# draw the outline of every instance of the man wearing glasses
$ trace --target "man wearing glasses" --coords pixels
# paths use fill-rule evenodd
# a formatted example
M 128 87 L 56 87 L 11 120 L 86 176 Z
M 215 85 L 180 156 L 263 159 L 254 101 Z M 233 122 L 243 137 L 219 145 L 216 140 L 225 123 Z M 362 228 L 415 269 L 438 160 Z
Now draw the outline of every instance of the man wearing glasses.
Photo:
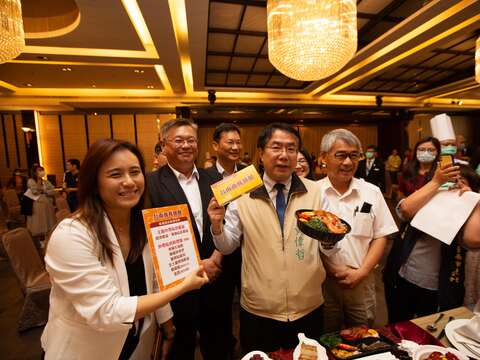
M 325 308 L 325 331 L 338 331 L 344 326 L 353 326 L 363 324 L 372 325 L 375 318 L 375 279 L 373 271 L 384 253 L 388 235 L 398 231 L 397 227 L 379 188 L 361 179 L 353 178 L 360 159 L 361 144 L 358 138 L 348 130 L 342 129 L 336 129 L 326 134 L 322 139 L 320 151 L 322 160 L 326 166 L 327 176 L 318 182 L 321 191 L 322 203 L 322 209 L 332 212 L 350 224 L 353 229 L 339 243 L 340 251 L 323 260 L 327 270 L 327 278 L 324 284 Z
M 310 180 L 298 177 L 294 172 L 297 162 L 297 154 L 301 144 L 298 132 L 288 124 L 274 123 L 261 130 L 256 144 L 264 167 L 263 186 L 230 203 L 226 211 L 212 198 L 208 210 L 212 225 L 213 238 L 216 246 L 224 254 L 231 254 L 238 246 L 242 249 L 240 332 L 242 352 L 247 353 L 252 350 L 275 351 L 281 348 L 294 348 L 298 343 L 297 333 L 302 332 L 308 337 L 316 339 L 322 334 L 323 306 L 322 284 L 325 278 L 325 272 L 319 252 L 336 252 L 336 248 L 327 251 L 322 248 L 320 242 L 302 234 L 297 228 L 295 211 L 299 209 L 317 209 L 320 205 L 320 195 L 318 185 Z
M 207 212 L 208 203 L 213 196 L 210 185 L 218 180 L 213 178 L 203 169 L 197 169 L 194 163 L 198 155 L 197 132 L 197 126 L 189 120 L 183 119 L 177 119 L 166 122 L 161 129 L 161 135 L 163 150 L 168 164 L 147 175 L 147 180 L 149 199 L 152 207 L 158 207 L 181 204 L 188 204 L 190 217 L 202 263 L 211 282 L 201 289 L 183 295 L 171 302 L 171 306 L 174 313 L 173 322 L 176 328 L 176 335 L 174 328 L 164 329 L 164 343 L 171 346 L 168 358 L 172 359 L 193 360 L 196 346 L 197 330 L 200 334 L 200 349 L 204 359 L 229 359 L 229 348 L 231 330 L 228 326 L 228 318 L 230 310 L 225 302 L 226 280 L 221 270 L 222 255 L 215 248 L 210 231 L 210 222 Z

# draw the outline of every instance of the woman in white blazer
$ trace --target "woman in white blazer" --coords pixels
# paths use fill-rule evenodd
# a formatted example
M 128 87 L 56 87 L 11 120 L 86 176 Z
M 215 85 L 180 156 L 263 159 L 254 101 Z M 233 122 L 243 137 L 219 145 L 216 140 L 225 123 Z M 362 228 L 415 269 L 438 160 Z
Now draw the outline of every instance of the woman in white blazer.
M 83 162 L 84 166 L 79 178 L 79 210 L 69 218 L 62 221 L 52 234 L 48 244 L 45 261 L 52 283 L 49 318 L 41 339 L 46 359 L 89 359 L 110 360 L 125 359 L 150 359 L 156 327 L 155 317 L 159 324 L 172 317 L 169 301 L 188 291 L 199 288 L 208 281 L 202 267 L 192 273 L 177 287 L 158 293 L 141 214 L 143 205 L 145 165 L 139 149 L 127 142 L 112 140 L 100 140 L 91 146 Z

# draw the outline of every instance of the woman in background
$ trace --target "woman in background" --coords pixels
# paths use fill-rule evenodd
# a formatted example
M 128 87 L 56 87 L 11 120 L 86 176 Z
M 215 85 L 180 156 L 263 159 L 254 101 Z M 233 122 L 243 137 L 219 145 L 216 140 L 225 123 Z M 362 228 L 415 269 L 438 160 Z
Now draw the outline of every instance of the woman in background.
M 310 180 L 315 180 L 314 171 L 314 164 L 312 160 L 310 154 L 309 156 L 308 152 L 303 148 L 298 151 L 297 158 L 297 165 L 295 169 L 295 171 L 296 175 L 300 177 L 304 177 Z
M 27 186 L 30 196 L 33 195 L 33 200 L 32 215 L 27 216 L 27 227 L 33 236 L 45 236 L 52 228 L 56 222 L 55 211 L 53 204 L 55 193 L 54 187 L 48 180 L 44 179 L 45 175 L 45 171 L 43 167 L 37 164 L 33 166 L 31 173 L 31 178 L 28 179 Z
M 178 286 L 157 293 L 154 273 L 141 212 L 144 203 L 145 175 L 144 161 L 138 149 L 126 141 L 100 140 L 90 147 L 84 160 L 78 189 L 79 211 L 59 224 L 52 234 L 47 248 L 45 261 L 52 283 L 49 318 L 41 339 L 46 359 L 149 359 L 153 346 L 156 325 L 155 319 L 161 327 L 166 342 L 173 340 L 174 328 L 171 319 L 170 301 L 188 291 L 199 288 L 208 281 L 202 267 L 193 272 Z

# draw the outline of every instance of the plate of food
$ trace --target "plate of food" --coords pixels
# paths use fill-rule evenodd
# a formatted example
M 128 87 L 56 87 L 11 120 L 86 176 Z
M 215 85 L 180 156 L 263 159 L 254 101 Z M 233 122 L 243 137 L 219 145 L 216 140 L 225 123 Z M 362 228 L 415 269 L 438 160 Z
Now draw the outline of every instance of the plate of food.
M 261 351 L 252 351 L 243 356 L 241 360 L 271 360 L 266 353 L 265 353 Z
M 474 359 L 480 359 L 480 346 L 475 343 L 472 339 L 467 338 L 456 332 L 457 328 L 466 324 L 471 320 L 469 319 L 457 319 L 449 322 L 445 327 L 445 334 L 447 338 L 454 347 L 463 353 Z
M 322 246 L 331 248 L 347 234 L 351 231 L 351 227 L 347 222 L 330 212 L 322 210 L 300 209 L 296 211 L 297 225 L 300 231 L 306 235 L 322 242 Z
M 320 343 L 327 348 L 330 353 L 337 359 L 353 359 L 384 352 L 390 351 L 396 347 L 396 344 L 380 335 L 376 330 L 372 329 L 365 325 L 345 329 L 339 332 L 328 333 L 321 336 L 320 339 Z
M 294 350 L 293 355 L 293 360 L 328 360 L 328 355 L 327 357 L 326 349 L 322 346 L 315 340 L 306 337 L 303 333 L 299 333 L 298 336 L 299 340 L 299 344 L 297 346 Z
M 422 345 L 417 348 L 413 354 L 413 360 L 468 360 L 468 357 L 464 355 L 455 349 L 451 348 L 447 348 L 439 346 L 433 345 Z

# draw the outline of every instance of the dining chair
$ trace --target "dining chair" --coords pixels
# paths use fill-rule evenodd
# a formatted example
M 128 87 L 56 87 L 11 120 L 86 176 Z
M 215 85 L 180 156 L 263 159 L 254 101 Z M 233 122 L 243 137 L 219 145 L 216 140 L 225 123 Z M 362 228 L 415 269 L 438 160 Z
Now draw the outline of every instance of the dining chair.
M 3 245 L 13 271 L 17 279 L 24 297 L 24 304 L 18 322 L 18 331 L 20 332 L 38 326 L 42 326 L 47 322 L 49 306 L 49 296 L 51 286 L 49 276 L 35 246 L 32 238 L 28 230 L 24 228 L 19 228 L 9 231 L 3 235 L 2 240 Z

